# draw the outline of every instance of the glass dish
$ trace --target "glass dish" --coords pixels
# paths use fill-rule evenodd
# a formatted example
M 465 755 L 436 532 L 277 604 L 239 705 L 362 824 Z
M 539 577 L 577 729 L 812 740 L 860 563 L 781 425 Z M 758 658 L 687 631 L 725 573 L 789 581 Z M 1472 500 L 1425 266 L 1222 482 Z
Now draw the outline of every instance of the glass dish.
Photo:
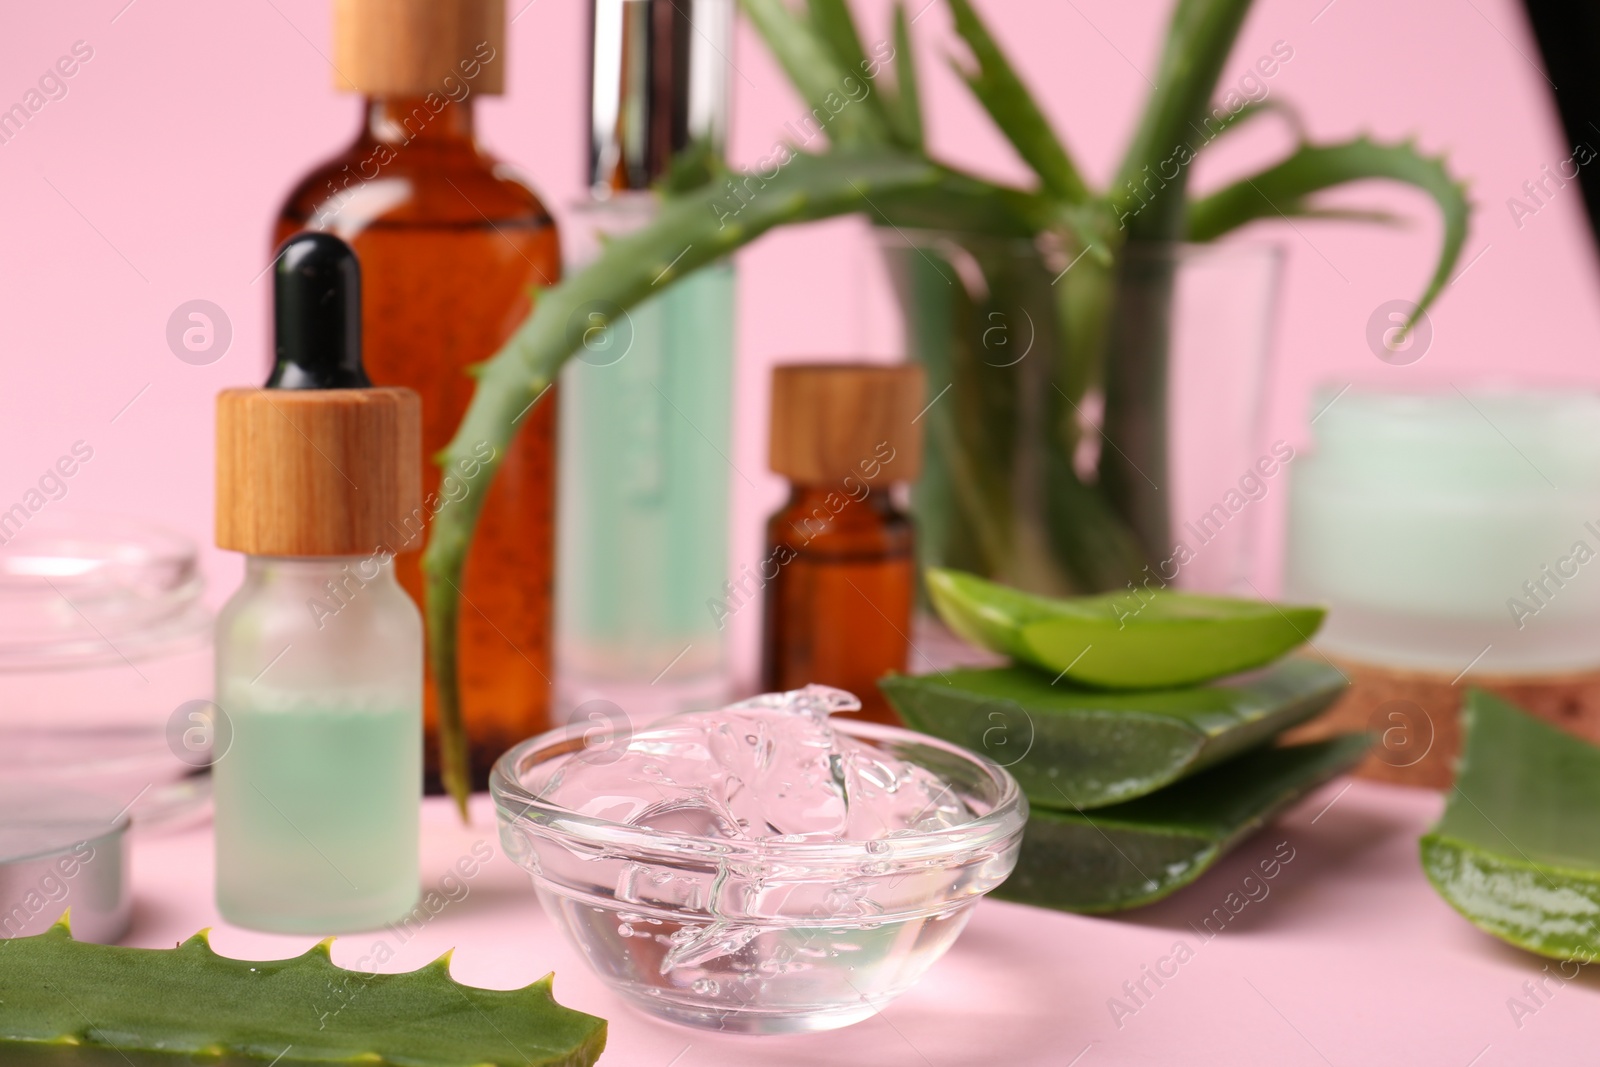
M 193 542 L 160 527 L 128 518 L 48 510 L 28 517 L 0 546 L 0 782 L 52 796 L 86 782 L 118 805 L 130 805 L 135 824 L 145 827 L 179 820 L 200 811 L 208 795 L 206 771 L 210 761 L 209 710 L 213 687 L 211 617 L 201 600 L 204 587 Z
M 545 909 L 615 992 L 648 1014 L 698 1028 L 753 1034 L 826 1030 L 865 1020 L 916 982 L 959 936 L 976 902 L 1002 882 L 1014 868 L 1028 807 L 1012 776 L 993 762 L 931 737 L 869 722 L 834 720 L 834 730 L 934 772 L 954 790 L 978 817 L 969 822 L 928 832 L 909 831 L 869 841 L 806 842 L 704 838 L 608 822 L 544 802 L 538 791 L 565 759 L 583 750 L 585 739 L 577 730 L 555 730 L 522 743 L 499 759 L 491 779 L 503 846 L 530 874 Z

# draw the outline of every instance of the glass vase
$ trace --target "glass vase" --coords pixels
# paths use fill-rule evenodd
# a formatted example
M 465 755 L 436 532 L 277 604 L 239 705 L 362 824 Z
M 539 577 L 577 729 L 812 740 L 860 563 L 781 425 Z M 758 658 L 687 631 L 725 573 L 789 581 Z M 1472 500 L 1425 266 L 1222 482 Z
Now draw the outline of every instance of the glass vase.
M 1124 246 L 1111 255 L 1054 247 L 1049 241 L 895 229 L 880 241 L 904 314 L 907 351 L 927 366 L 931 403 L 921 417 L 927 436 L 926 471 L 913 492 L 920 564 L 971 571 L 1036 593 L 1061 594 L 1113 590 L 1133 585 L 1249 594 L 1257 528 L 1266 498 L 1292 453 L 1262 441 L 1262 405 L 1282 252 L 1271 244 Z

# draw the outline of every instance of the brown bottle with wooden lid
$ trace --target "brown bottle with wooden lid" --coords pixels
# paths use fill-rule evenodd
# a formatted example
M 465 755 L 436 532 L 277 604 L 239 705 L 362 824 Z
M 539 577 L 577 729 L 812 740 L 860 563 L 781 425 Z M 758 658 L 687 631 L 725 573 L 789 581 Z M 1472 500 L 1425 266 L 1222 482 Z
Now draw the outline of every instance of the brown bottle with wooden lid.
M 862 703 L 861 716 L 883 722 L 897 721 L 875 684 L 885 672 L 906 670 L 916 584 L 912 522 L 891 493 L 892 486 L 913 481 L 921 470 L 922 440 L 917 418 L 924 404 L 924 374 L 919 365 L 791 364 L 774 368 L 769 465 L 792 482 L 790 500 L 768 520 L 766 553 L 755 576 L 765 588 L 762 684 L 769 691 L 794 689 L 816 682 L 856 693 Z
M 561 277 L 560 243 L 552 217 L 533 189 L 479 144 L 473 123 L 477 98 L 503 92 L 507 79 L 505 0 L 333 0 L 335 85 L 364 96 L 362 129 L 350 145 L 301 180 L 282 209 L 275 232 L 278 241 L 303 228 L 333 232 L 349 242 L 361 258 L 365 290 L 365 360 L 374 383 L 410 387 L 423 397 L 423 453 L 435 456 L 454 435 L 474 390 L 470 367 L 493 356 L 529 312 L 534 292 L 554 285 Z M 487 494 L 466 566 L 459 630 L 459 679 L 474 788 L 485 789 L 492 762 L 509 746 L 548 727 L 552 649 L 556 396 L 552 387 L 526 415 Z M 462 480 L 428 462 L 423 470 L 424 522 L 461 495 Z M 429 791 L 438 789 L 436 693 L 429 686 L 426 707 Z M 425 599 L 418 554 L 397 560 L 398 579 L 420 605 Z M 480 442 L 477 455 L 487 459 L 491 445 Z

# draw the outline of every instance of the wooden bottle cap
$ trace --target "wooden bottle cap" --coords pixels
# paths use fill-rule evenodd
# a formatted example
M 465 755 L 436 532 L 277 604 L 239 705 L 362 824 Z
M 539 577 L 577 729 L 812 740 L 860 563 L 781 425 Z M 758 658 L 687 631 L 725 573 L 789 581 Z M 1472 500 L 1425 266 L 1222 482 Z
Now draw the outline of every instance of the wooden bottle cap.
M 421 547 L 421 406 L 418 394 L 404 387 L 312 390 L 229 389 L 218 396 L 216 436 L 216 542 L 221 548 L 265 556 L 365 556 L 385 547 L 396 553 Z
M 773 370 L 769 461 L 772 469 L 799 484 L 818 485 L 853 477 L 874 486 L 914 480 L 921 471 L 922 431 L 916 420 L 924 405 L 925 375 L 920 364 L 877 365 L 871 364 L 811 363 L 780 365 Z
M 463 84 L 473 93 L 500 94 L 503 90 L 505 66 L 505 0 L 334 0 L 334 62 L 336 87 L 373 96 L 426 96 L 433 92 L 443 98 L 458 99 Z

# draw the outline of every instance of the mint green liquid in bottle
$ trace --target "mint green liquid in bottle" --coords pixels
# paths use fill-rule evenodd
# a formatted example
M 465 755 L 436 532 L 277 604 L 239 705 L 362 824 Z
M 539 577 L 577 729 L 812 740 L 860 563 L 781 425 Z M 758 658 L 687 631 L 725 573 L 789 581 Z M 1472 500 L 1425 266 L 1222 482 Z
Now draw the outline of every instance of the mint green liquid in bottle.
M 599 307 L 587 309 L 594 323 L 562 377 L 558 535 L 557 625 L 558 699 L 567 715 L 594 699 L 621 705 L 637 724 L 671 712 L 720 706 L 730 696 L 726 644 L 730 467 L 734 360 L 735 268 L 723 261 L 676 280 L 664 272 L 660 292 L 615 318 Z M 675 6 L 649 0 L 602 0 L 592 5 L 593 26 L 589 182 L 591 195 L 568 230 L 581 261 L 599 240 L 647 225 L 659 206 L 656 187 L 677 160 L 721 155 L 727 120 L 727 62 L 732 49 L 733 0 L 700 0 Z M 742 202 L 731 190 L 722 209 L 731 225 Z
M 217 757 L 214 766 L 217 904 L 225 920 L 260 931 L 327 934 L 380 927 L 409 913 L 417 900 L 421 765 L 423 628 L 418 610 L 394 577 L 393 554 L 415 548 L 420 519 L 420 403 L 409 389 L 372 389 L 361 367 L 359 270 L 353 251 L 335 236 L 307 233 L 287 240 L 274 268 L 277 362 L 265 389 L 229 389 L 218 398 L 218 545 L 247 553 L 245 581 L 218 615 L 216 647 Z

